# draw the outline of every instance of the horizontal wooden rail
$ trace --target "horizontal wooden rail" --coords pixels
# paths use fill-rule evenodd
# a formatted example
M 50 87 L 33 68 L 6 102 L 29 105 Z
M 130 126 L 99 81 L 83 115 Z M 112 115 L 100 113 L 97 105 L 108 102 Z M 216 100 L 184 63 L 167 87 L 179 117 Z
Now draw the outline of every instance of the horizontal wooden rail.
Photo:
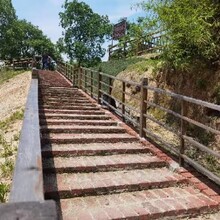
M 149 53 L 154 51 L 157 52 L 162 50 L 166 44 L 167 42 L 165 31 L 159 31 L 149 33 L 144 36 L 137 39 L 123 40 L 117 44 L 113 45 L 109 45 L 108 52 L 109 50 L 109 60 L 111 59 L 113 55 L 121 57 L 126 57 L 131 53 L 138 55 L 140 55 L 144 53 Z
M 220 154 L 199 142 L 197 137 L 192 138 L 187 132 L 188 125 L 193 125 L 215 135 L 220 135 L 220 131 L 196 120 L 187 117 L 186 110 L 186 103 L 215 110 L 220 112 L 220 106 L 215 104 L 178 94 L 148 85 L 148 79 L 143 79 L 141 83 L 122 79 L 118 77 L 113 76 L 86 68 L 80 67 L 78 71 L 71 71 L 72 77 L 73 78 L 77 79 L 76 84 L 86 92 L 92 96 L 97 98 L 98 102 L 107 106 L 119 116 L 121 117 L 123 121 L 131 122 L 135 128 L 139 133 L 140 137 L 145 137 L 153 139 L 153 141 L 161 143 L 168 150 L 178 156 L 180 165 L 183 166 L 185 161 L 212 180 L 219 184 L 220 180 L 220 177 L 208 170 L 202 165 L 187 156 L 186 145 L 187 144 L 194 148 L 206 153 L 217 159 L 220 159 Z M 167 108 L 157 103 L 153 102 L 151 98 L 148 97 L 148 91 L 152 91 L 158 95 L 162 94 L 175 99 L 180 106 L 181 110 L 180 112 L 175 111 L 171 108 Z M 157 119 L 153 115 L 148 112 L 148 109 L 158 109 L 167 115 L 171 114 L 175 118 L 179 120 L 177 126 L 175 128 L 167 123 Z M 147 122 L 152 121 L 157 126 L 166 130 L 176 136 L 175 143 L 168 143 L 169 141 L 164 138 L 159 136 L 149 129 Z M 117 93 L 117 98 L 112 95 L 113 85 L 113 83 L 117 81 L 122 84 Z M 134 96 L 131 91 L 126 88 L 126 85 L 138 87 L 140 92 L 139 97 Z M 135 108 L 128 104 L 124 96 L 129 96 L 138 106 Z M 108 100 L 115 100 L 119 105 L 116 109 Z M 64 69 L 63 71 L 65 76 L 66 69 Z M 137 120 L 134 119 L 134 113 Z
M 178 94 L 168 91 L 158 88 L 157 88 L 150 86 L 146 86 L 147 89 L 154 91 L 158 93 L 161 93 L 177 99 L 186 101 L 192 103 L 203 106 L 209 108 L 213 109 L 214 110 L 220 111 L 220 105 L 213 104 L 205 101 L 200 100 L 193 98 Z

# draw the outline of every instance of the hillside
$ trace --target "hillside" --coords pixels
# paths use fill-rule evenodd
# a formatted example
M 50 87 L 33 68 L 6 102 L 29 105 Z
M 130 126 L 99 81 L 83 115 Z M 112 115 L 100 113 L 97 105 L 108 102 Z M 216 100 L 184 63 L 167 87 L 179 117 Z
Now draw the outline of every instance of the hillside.
M 169 70 L 161 67 L 162 61 L 155 55 L 147 56 L 143 56 L 138 59 L 134 58 L 131 59 L 136 62 L 131 62 L 130 58 L 123 60 L 112 61 L 103 63 L 100 65 L 102 72 L 107 73 L 128 81 L 140 82 L 142 78 L 146 77 L 149 81 L 149 85 L 167 90 L 179 94 L 184 95 L 205 101 L 217 104 L 220 104 L 220 69 L 217 67 L 209 67 L 200 65 L 196 63 L 191 68 L 184 72 L 180 71 Z M 208 126 L 219 129 L 220 120 L 219 113 L 210 109 L 193 105 L 186 102 L 185 104 L 187 109 L 186 116 Z M 219 143 L 220 143 L 220 139 L 219 135 L 213 135 L 212 133 L 191 124 L 187 124 L 186 132 L 189 136 L 193 137 L 201 143 L 218 152 L 220 152 Z M 194 159 L 198 160 L 207 167 L 214 172 L 220 174 L 219 161 L 215 158 L 209 155 L 205 155 L 201 152 L 187 143 L 187 155 Z M 180 114 L 180 102 L 167 96 L 148 91 L 148 100 Z M 162 123 L 178 131 L 181 122 L 171 115 L 157 108 L 149 107 L 147 111 L 150 116 L 158 120 Z M 176 148 L 179 148 L 179 137 L 173 133 L 163 128 L 156 123 L 150 120 L 147 120 L 147 126 L 152 132 L 162 138 L 166 137 L 167 142 Z M 132 94 L 136 99 L 132 98 L 128 95 L 124 96 L 127 104 L 137 110 L 139 110 L 140 91 L 134 86 L 126 85 L 126 93 Z M 114 81 L 113 85 L 112 94 L 116 99 L 121 100 L 122 83 L 119 81 Z M 135 111 L 126 112 L 131 115 L 134 120 L 139 121 L 139 114 Z M 110 73 L 112 68 L 113 74 Z
M 0 74 L 0 129 L 0 191 L 0 203 L 5 201 L 7 193 L 10 188 L 13 170 L 18 144 L 22 123 L 24 112 L 25 105 L 31 78 L 31 73 L 18 71 L 14 72 L 5 72 L 1 71 Z

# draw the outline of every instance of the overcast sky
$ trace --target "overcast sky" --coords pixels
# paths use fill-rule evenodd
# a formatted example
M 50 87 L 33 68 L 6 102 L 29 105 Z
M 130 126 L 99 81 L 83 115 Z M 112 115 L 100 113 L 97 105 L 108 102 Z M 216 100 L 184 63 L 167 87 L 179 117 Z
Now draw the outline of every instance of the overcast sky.
M 12 3 L 16 11 L 16 13 L 19 19 L 25 19 L 30 22 L 34 25 L 39 27 L 44 33 L 46 35 L 55 43 L 62 35 L 62 29 L 59 25 L 59 12 L 63 10 L 61 7 L 65 0 L 12 0 Z M 90 6 L 93 11 L 101 15 L 107 15 L 112 23 L 117 23 L 118 20 L 123 17 L 127 17 L 131 21 L 136 21 L 137 17 L 144 14 L 134 9 L 132 11 L 131 6 L 141 1 L 142 0 L 84 0 L 84 2 Z

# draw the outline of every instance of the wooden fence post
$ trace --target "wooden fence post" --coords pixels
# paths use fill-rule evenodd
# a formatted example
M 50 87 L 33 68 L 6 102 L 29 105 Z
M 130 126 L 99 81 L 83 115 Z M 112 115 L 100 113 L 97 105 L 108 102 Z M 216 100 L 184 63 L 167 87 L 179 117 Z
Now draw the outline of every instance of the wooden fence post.
M 144 115 L 145 114 L 146 114 L 147 109 L 147 105 L 146 101 L 147 101 L 148 92 L 147 88 L 144 87 L 148 85 L 148 80 L 147 78 L 143 78 L 141 84 L 141 92 L 140 109 L 140 128 L 139 133 L 140 137 L 144 137 L 145 139 L 146 135 L 146 131 L 145 133 L 144 128 L 146 128 L 146 119 Z
M 79 67 L 79 72 L 78 70 L 79 78 L 78 76 L 79 80 L 78 83 L 79 89 L 82 89 L 82 70 L 83 72 L 82 67 Z
M 180 147 L 179 154 L 180 152 L 179 159 L 179 164 L 180 166 L 184 166 L 184 160 L 181 156 L 183 153 L 184 155 L 185 149 L 185 142 L 183 136 L 184 134 L 185 136 L 185 123 L 184 119 L 181 118 L 180 125 L 180 130 L 181 134 L 180 141 Z M 181 115 L 182 117 L 185 116 L 186 108 L 185 108 L 186 106 L 184 105 L 184 101 L 182 98 L 181 103 Z
M 91 96 L 93 99 L 93 71 L 90 71 L 90 78 L 91 76 L 90 87 Z
M 68 77 L 67 72 L 67 64 L 66 62 L 64 67 L 65 75 L 67 77 Z
M 108 92 L 110 96 L 112 91 L 111 85 L 112 87 L 112 78 L 109 77 L 109 87 Z
M 112 60 L 111 59 L 111 46 L 109 46 L 108 51 L 109 53 L 108 56 L 109 54 L 108 61 Z
M 125 59 L 127 54 L 126 49 L 126 45 L 127 47 L 126 43 L 126 41 L 123 45 L 123 54 Z
M 101 93 L 102 83 L 101 85 L 102 77 L 101 72 L 98 72 L 98 103 L 101 104 Z
M 126 86 L 125 88 L 125 83 L 126 82 L 122 81 L 122 118 L 124 123 L 125 121 L 125 116 L 124 118 L 125 112 L 125 92 Z
M 87 94 L 87 70 L 85 70 L 84 75 L 84 83 L 85 91 Z
M 73 80 L 73 85 L 75 88 L 76 84 L 76 77 L 75 73 L 76 73 L 74 66 L 72 66 L 72 72 L 73 78 L 72 76 Z

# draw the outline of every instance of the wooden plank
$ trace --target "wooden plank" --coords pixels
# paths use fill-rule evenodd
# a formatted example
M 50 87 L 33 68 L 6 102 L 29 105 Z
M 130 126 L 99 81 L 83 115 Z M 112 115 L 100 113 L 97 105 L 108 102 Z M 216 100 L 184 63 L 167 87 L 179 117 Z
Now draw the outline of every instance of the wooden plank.
M 181 115 L 171 110 L 165 108 L 150 101 L 147 101 L 147 102 L 149 105 L 160 109 L 177 117 L 178 118 L 182 119 L 201 128 L 202 128 L 215 134 L 220 135 L 220 131 L 205 125 L 201 123 L 189 118 L 185 116 L 181 116 Z
M 157 88 L 150 86 L 146 86 L 147 89 L 154 91 L 158 93 L 166 94 L 166 95 L 182 100 L 192 103 L 203 106 L 204 107 L 210 108 L 214 110 L 220 111 L 220 105 L 213 104 L 208 102 L 204 101 L 189 97 L 178 94 L 171 92 L 158 88 Z
M 165 129 L 173 133 L 179 137 L 180 136 L 180 132 L 179 134 L 178 130 L 175 129 L 170 127 L 164 123 L 161 122 L 153 117 L 152 117 L 148 114 L 144 114 L 145 117 L 150 120 L 159 125 Z
M 125 111 L 125 104 L 126 106 L 125 101 L 125 95 L 126 87 L 125 82 L 122 82 L 122 98 L 121 103 L 122 101 L 122 107 L 121 112 L 122 110 L 122 117 L 124 123 L 125 121 L 125 117 L 124 119 Z
M 120 100 L 116 98 L 111 95 L 110 95 L 104 91 L 102 90 L 101 89 L 101 93 L 107 95 L 109 97 L 110 97 L 122 105 L 123 104 L 121 100 L 120 102 Z M 133 111 L 137 113 L 140 113 L 140 111 L 135 108 L 132 107 L 127 104 L 125 104 L 126 108 L 128 108 Z
M 198 142 L 193 139 L 192 137 L 189 137 L 185 135 L 184 134 L 183 138 L 188 141 L 188 142 L 192 144 L 196 147 L 202 151 L 206 152 L 212 155 L 213 156 L 218 158 L 219 160 L 220 158 L 220 153 L 217 152 Z
M 32 79 L 26 105 L 23 123 L 19 145 L 15 169 L 14 172 L 12 186 L 10 195 L 9 202 L 15 202 L 38 201 L 43 201 L 44 199 L 43 187 L 42 166 L 41 150 L 40 137 L 39 119 L 38 108 L 38 79 Z
M 12 203 L 4 204 L 0 205 L 0 220 L 58 220 L 58 216 L 55 202 L 51 200 L 52 201 L 36 202 L 26 202 Z

